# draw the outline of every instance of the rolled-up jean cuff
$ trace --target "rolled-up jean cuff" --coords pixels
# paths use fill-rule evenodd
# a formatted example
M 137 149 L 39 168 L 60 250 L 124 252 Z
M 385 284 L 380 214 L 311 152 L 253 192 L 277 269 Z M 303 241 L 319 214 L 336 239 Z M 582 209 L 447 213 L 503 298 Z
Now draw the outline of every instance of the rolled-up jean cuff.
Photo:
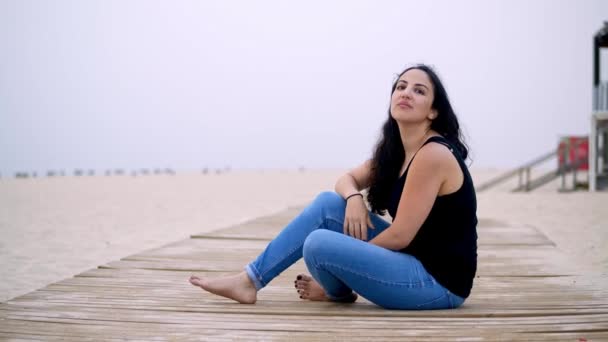
M 259 291 L 260 289 L 264 287 L 264 285 L 261 280 L 261 277 L 257 275 L 259 274 L 255 268 L 250 264 L 248 264 L 245 268 L 246 273 L 254 284 L 255 288 Z

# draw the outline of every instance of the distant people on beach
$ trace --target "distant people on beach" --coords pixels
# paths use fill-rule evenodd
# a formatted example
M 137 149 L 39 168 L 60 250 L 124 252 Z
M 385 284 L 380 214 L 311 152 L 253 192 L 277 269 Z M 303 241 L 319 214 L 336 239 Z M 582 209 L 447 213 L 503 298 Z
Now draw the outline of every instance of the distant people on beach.
M 190 277 L 190 283 L 212 293 L 251 305 L 257 301 L 257 292 L 303 256 L 310 275 L 300 274 L 293 282 L 299 297 L 306 300 L 350 303 L 356 301 L 359 295 L 384 308 L 417 310 L 455 308 L 461 306 L 471 292 L 477 264 L 476 197 L 471 177 L 465 163 L 469 152 L 462 139 L 459 124 L 442 83 L 434 71 L 426 65 L 415 65 L 402 72 L 392 86 L 389 112 L 378 143 L 371 158 L 337 179 L 334 192 L 323 192 L 276 236 L 261 254 L 236 275 L 220 277 Z M 387 211 L 393 219 L 390 223 L 379 217 Z M 365 189 L 370 210 L 366 205 L 363 193 Z M 349 138 L 358 139 L 355 133 Z

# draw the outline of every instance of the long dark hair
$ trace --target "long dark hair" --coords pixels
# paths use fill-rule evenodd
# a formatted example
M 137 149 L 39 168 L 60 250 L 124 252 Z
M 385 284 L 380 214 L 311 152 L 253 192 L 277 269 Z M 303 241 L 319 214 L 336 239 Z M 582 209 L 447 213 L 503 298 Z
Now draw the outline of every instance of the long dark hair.
M 383 215 L 388 206 L 393 185 L 398 178 L 400 171 L 405 160 L 405 154 L 397 121 L 391 115 L 389 104 L 388 118 L 382 128 L 382 134 L 377 144 L 372 158 L 371 173 L 371 183 L 367 198 L 373 212 Z M 468 157 L 468 150 L 461 133 L 458 120 L 450 103 L 446 90 L 436 73 L 428 65 L 421 64 L 406 68 L 392 85 L 391 96 L 394 92 L 399 78 L 409 70 L 417 69 L 426 73 L 430 79 L 434 90 L 434 99 L 431 107 L 437 111 L 437 116 L 431 123 L 431 129 L 437 132 L 446 138 L 464 160 Z

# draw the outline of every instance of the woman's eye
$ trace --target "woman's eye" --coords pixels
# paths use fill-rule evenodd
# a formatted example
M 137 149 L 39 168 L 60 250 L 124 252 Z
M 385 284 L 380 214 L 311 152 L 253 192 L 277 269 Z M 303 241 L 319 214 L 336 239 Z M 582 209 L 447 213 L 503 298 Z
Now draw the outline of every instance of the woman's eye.
M 399 90 L 404 90 L 405 88 L 405 86 L 401 85 L 400 85 L 396 88 Z
M 423 90 L 418 88 L 415 90 L 417 94 L 423 95 L 425 94 Z

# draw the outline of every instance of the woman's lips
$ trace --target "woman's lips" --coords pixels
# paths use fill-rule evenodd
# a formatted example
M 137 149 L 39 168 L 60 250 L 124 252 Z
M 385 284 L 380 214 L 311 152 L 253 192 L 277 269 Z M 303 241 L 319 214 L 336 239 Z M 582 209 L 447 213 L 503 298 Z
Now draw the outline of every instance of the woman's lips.
M 397 103 L 397 105 L 403 108 L 407 108 L 409 109 L 414 108 L 406 101 L 401 101 Z

